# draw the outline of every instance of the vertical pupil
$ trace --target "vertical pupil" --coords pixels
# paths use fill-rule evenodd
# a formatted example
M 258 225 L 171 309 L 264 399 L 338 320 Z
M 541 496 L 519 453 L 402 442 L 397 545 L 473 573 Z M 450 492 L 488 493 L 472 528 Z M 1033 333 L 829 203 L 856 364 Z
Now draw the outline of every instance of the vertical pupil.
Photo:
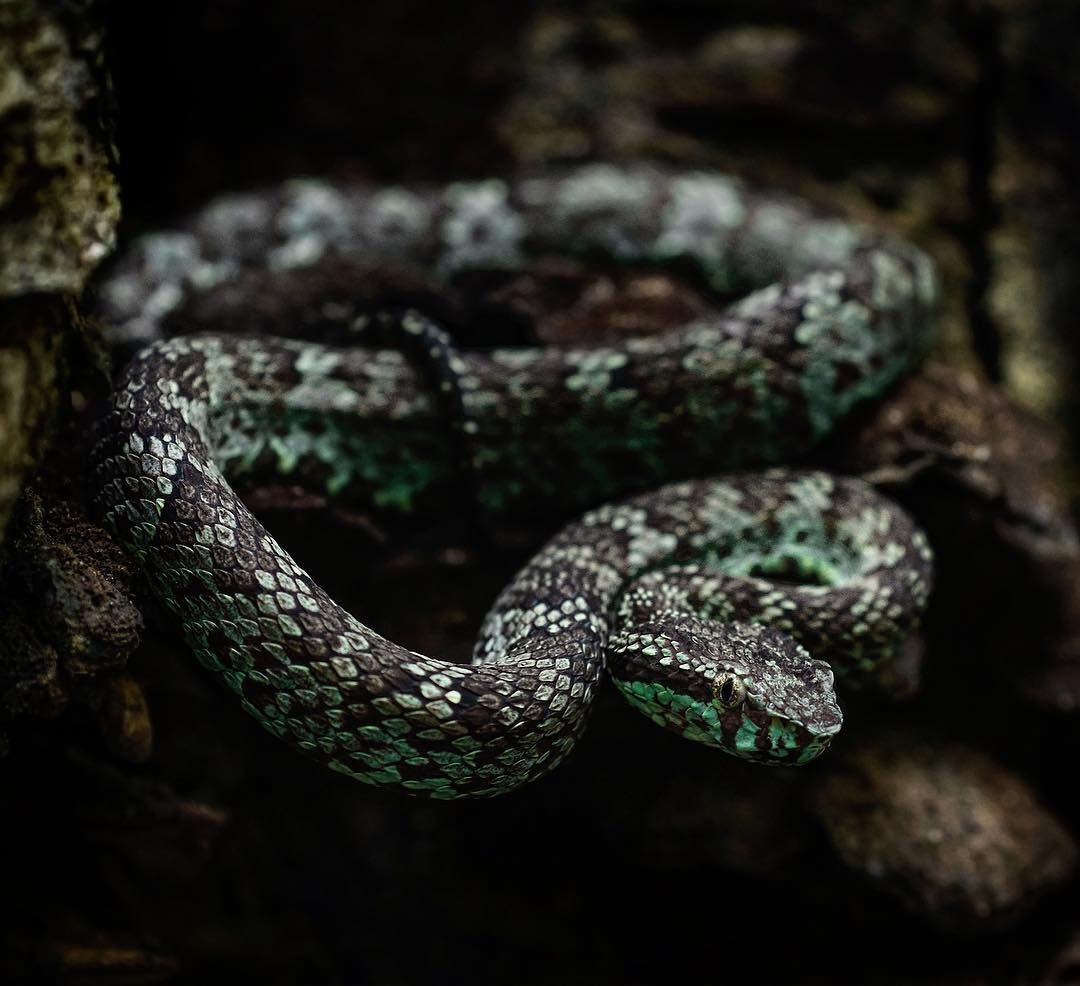
M 729 678 L 724 681 L 721 687 L 721 699 L 726 704 L 731 702 L 734 690 L 733 681 Z

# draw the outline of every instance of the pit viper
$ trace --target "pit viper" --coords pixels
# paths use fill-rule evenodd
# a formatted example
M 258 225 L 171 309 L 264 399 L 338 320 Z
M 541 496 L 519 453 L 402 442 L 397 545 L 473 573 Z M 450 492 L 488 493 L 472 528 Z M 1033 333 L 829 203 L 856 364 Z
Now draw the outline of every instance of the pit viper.
M 497 795 L 539 777 L 561 762 L 579 737 L 605 668 L 632 705 L 680 734 L 760 763 L 803 764 L 823 752 L 842 724 L 833 675 L 854 678 L 892 658 L 917 625 L 931 585 L 931 558 L 925 538 L 905 512 L 859 481 L 793 468 L 686 479 L 800 458 L 857 404 L 877 397 L 915 364 L 929 344 L 937 286 L 933 263 L 915 246 L 777 194 L 760 192 L 729 176 L 644 165 L 596 165 L 514 179 L 456 183 L 440 188 L 336 186 L 307 182 L 213 204 L 184 229 L 144 238 L 103 288 L 104 312 L 115 327 L 150 340 L 120 375 L 95 448 L 98 505 L 109 529 L 140 561 L 153 592 L 177 616 L 187 644 L 267 729 L 335 770 L 365 782 L 438 798 Z M 474 351 L 432 346 L 440 383 L 400 349 L 337 347 L 265 335 L 189 334 L 159 339 L 162 319 L 192 294 L 225 287 L 252 267 L 273 272 L 345 258 L 418 265 L 449 281 L 468 271 L 509 268 L 546 253 L 575 254 L 621 264 L 686 266 L 720 295 L 748 292 L 723 312 L 656 335 L 598 347 L 523 346 Z M 391 643 L 334 603 L 250 513 L 229 484 L 279 477 L 413 516 L 460 479 L 440 389 L 455 397 L 472 494 L 493 515 L 593 508 L 544 547 L 501 594 L 481 628 L 472 666 L 429 658 Z M 415 314 L 401 320 L 426 340 L 427 321 Z

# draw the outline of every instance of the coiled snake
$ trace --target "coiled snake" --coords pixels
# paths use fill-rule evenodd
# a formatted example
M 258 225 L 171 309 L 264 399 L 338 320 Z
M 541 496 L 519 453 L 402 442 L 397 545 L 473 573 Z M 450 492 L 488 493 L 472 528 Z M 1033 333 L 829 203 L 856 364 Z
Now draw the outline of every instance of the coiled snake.
M 109 527 L 140 560 L 155 594 L 178 616 L 188 644 L 266 728 L 333 768 L 361 780 L 440 798 L 497 795 L 539 776 L 558 764 L 577 740 L 605 666 L 629 701 L 659 723 L 750 760 L 802 764 L 821 753 L 841 726 L 832 673 L 854 676 L 889 659 L 915 627 L 929 591 L 931 558 L 924 538 L 905 513 L 859 481 L 789 469 L 681 482 L 594 509 L 555 537 L 503 591 L 483 625 L 471 667 L 421 656 L 386 640 L 332 602 L 239 501 L 226 478 L 279 474 L 400 510 L 418 509 L 455 471 L 440 400 L 423 370 L 397 351 L 331 347 L 278 338 L 196 335 L 157 341 L 134 357 L 118 383 L 96 452 L 100 508 Z M 476 500 L 486 511 L 512 513 L 540 502 L 578 509 L 671 479 L 798 457 L 859 402 L 876 396 L 911 367 L 927 346 L 936 287 L 932 262 L 911 246 L 779 196 L 757 193 L 726 175 L 593 166 L 509 182 L 489 181 L 428 190 L 291 185 L 273 199 L 234 200 L 206 211 L 190 231 L 148 239 L 104 289 L 110 319 L 152 327 L 181 293 L 230 280 L 243 265 L 291 266 L 335 256 L 407 259 L 449 278 L 465 270 L 510 266 L 544 252 L 603 253 L 619 263 L 691 263 L 718 292 L 755 289 L 723 315 L 601 349 L 534 347 L 458 352 L 435 346 L 443 388 L 456 394 Z

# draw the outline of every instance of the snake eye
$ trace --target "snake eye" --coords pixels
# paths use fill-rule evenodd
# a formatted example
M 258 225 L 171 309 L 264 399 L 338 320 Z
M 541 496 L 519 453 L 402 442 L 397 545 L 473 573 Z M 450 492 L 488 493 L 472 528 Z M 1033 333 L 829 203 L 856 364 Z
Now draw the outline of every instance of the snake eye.
M 741 678 L 733 672 L 724 671 L 719 673 L 713 681 L 713 693 L 715 701 L 724 708 L 731 709 L 742 705 L 746 698 L 746 688 Z

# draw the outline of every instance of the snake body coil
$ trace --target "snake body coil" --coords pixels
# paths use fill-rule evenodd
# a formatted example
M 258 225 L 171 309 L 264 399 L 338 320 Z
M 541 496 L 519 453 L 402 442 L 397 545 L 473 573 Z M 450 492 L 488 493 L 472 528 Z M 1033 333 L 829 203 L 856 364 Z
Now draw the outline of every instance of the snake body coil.
M 229 198 L 207 208 L 186 231 L 145 237 L 104 289 L 104 315 L 127 340 L 151 341 L 185 303 L 216 291 L 218 297 L 256 271 L 285 272 L 342 258 L 355 267 L 410 264 L 448 281 L 471 270 L 515 267 L 528 257 L 554 253 L 603 256 L 622 264 L 679 265 L 697 270 L 718 293 L 752 292 L 722 315 L 696 320 L 669 332 L 599 348 L 518 347 L 462 353 L 458 384 L 470 427 L 471 467 L 481 510 L 506 514 L 553 506 L 564 514 L 678 478 L 799 459 L 860 401 L 874 398 L 911 368 L 929 345 L 937 289 L 934 265 L 920 250 L 868 228 L 819 214 L 798 200 L 755 192 L 734 178 L 711 173 L 674 173 L 651 167 L 589 166 L 555 176 L 456 184 L 438 190 L 291 184 L 271 196 Z M 221 372 L 239 388 L 213 418 L 219 467 L 244 484 L 283 475 L 336 496 L 404 512 L 436 510 L 459 480 L 440 407 L 423 372 L 393 349 L 354 352 L 301 346 L 258 357 L 261 343 L 251 342 L 220 357 L 240 361 L 236 373 Z M 266 373 L 276 374 L 270 397 L 242 375 L 250 355 L 267 361 Z
M 335 348 L 281 339 L 204 335 L 158 341 L 135 357 L 119 382 L 97 451 L 101 509 L 110 528 L 141 559 L 154 591 L 177 615 L 199 660 L 219 672 L 263 725 L 334 768 L 365 781 L 440 797 L 495 795 L 541 775 L 563 759 L 579 734 L 606 661 L 625 696 L 658 722 L 752 760 L 798 763 L 820 754 L 841 724 L 829 665 L 810 657 L 803 645 L 815 648 L 842 673 L 857 672 L 891 657 L 916 624 L 929 588 L 929 551 L 908 517 L 860 482 L 786 470 L 677 484 L 590 513 L 556 537 L 507 587 L 484 624 L 474 667 L 433 660 L 392 644 L 342 610 L 304 573 L 241 503 L 226 479 L 278 475 L 401 510 L 418 509 L 452 481 L 453 468 L 438 402 L 411 363 L 395 351 Z M 718 289 L 758 287 L 724 315 L 611 348 L 468 351 L 449 357 L 463 412 L 477 496 L 485 510 L 511 512 L 544 501 L 577 508 L 678 476 L 799 456 L 858 401 L 875 396 L 914 363 L 928 342 L 934 268 L 920 251 L 853 225 L 819 217 L 789 200 L 757 195 L 726 176 L 596 167 L 552 177 L 452 186 L 440 192 L 361 189 L 324 204 L 263 214 L 238 257 L 213 254 L 222 223 L 209 212 L 193 232 L 148 244 L 105 290 L 113 320 L 152 326 L 176 294 L 237 275 L 236 264 L 307 263 L 336 251 L 409 258 L 444 273 L 509 265 L 542 251 L 603 251 L 621 262 L 691 262 Z M 170 264 L 146 265 L 156 250 L 172 251 Z

